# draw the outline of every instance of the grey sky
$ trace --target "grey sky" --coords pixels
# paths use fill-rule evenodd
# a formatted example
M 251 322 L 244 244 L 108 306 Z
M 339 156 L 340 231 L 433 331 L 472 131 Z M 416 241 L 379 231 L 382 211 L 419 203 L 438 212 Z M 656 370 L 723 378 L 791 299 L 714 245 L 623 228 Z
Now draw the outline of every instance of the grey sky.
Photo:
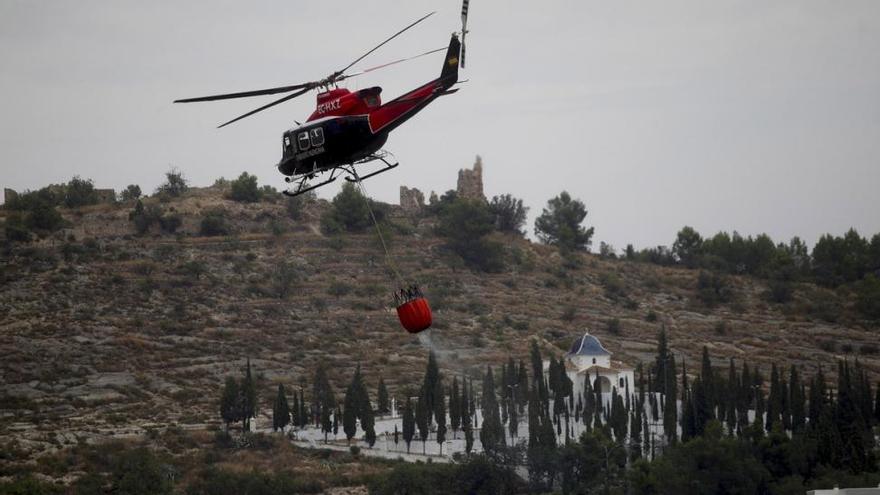
M 378 199 L 396 203 L 400 184 L 441 192 L 454 187 L 457 170 L 484 156 L 486 194 L 512 193 L 531 206 L 529 227 L 547 200 L 564 189 L 587 204 L 597 237 L 618 247 L 670 244 L 676 231 L 687 223 L 705 234 L 724 229 L 749 234 L 766 232 L 779 241 L 799 234 L 812 244 L 823 232 L 841 233 L 852 225 L 866 235 L 880 229 L 880 1 L 666 2 L 524 2 L 472 0 L 469 24 L 467 82 L 455 96 L 442 98 L 392 134 L 387 145 L 404 166 L 366 182 L 367 190 Z M 172 106 L 174 98 L 267 87 L 316 79 L 343 66 L 382 39 L 432 9 L 439 13 L 358 65 L 367 67 L 446 45 L 450 31 L 459 29 L 459 0 L 427 1 L 316 2 L 26 1 L 0 0 L 0 187 L 35 188 L 76 175 L 93 178 L 98 186 L 119 188 L 134 182 L 151 192 L 171 164 L 180 168 L 195 186 L 248 171 L 279 188 L 285 185 L 273 167 L 280 155 L 281 132 L 314 110 L 314 95 L 310 94 L 218 131 L 215 126 L 272 98 Z M 437 76 L 443 55 L 439 54 L 353 80 L 351 88 L 381 85 L 386 100 Z M 336 193 L 335 185 L 320 191 L 324 198 Z

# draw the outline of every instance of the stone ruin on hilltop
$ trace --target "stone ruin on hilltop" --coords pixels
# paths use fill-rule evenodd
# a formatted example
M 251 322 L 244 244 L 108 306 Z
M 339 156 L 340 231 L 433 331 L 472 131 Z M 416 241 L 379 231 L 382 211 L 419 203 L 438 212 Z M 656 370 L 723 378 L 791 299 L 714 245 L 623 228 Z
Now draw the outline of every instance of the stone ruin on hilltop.
M 482 159 L 478 154 L 472 169 L 459 169 L 456 191 L 459 198 L 486 201 L 483 189 L 483 183 L 482 178 L 483 170 Z M 420 214 L 425 205 L 424 195 L 418 188 L 410 188 L 406 186 L 400 186 L 400 198 L 399 203 L 403 211 L 408 214 Z M 432 191 L 429 201 L 433 202 L 437 200 L 437 195 Z

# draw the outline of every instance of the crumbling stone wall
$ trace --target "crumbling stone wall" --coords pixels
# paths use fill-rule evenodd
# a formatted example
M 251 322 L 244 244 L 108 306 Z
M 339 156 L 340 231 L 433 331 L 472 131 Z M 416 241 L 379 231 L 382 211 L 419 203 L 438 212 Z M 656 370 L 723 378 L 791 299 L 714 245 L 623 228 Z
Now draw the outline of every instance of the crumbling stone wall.
M 421 213 L 424 206 L 424 195 L 418 188 L 409 188 L 405 186 L 400 186 L 400 205 L 406 214 L 416 215 Z
M 457 186 L 457 194 L 459 198 L 486 201 L 483 189 L 482 174 L 482 160 L 478 154 L 473 169 L 463 169 L 459 170 Z

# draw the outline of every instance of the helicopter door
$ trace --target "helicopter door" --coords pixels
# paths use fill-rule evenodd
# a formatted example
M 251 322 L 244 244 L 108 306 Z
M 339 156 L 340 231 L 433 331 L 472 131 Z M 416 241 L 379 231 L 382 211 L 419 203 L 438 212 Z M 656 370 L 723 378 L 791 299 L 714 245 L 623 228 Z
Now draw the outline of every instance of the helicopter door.
M 298 135 L 298 150 L 303 151 L 308 150 L 310 146 L 309 133 L 307 132 L 303 132 Z

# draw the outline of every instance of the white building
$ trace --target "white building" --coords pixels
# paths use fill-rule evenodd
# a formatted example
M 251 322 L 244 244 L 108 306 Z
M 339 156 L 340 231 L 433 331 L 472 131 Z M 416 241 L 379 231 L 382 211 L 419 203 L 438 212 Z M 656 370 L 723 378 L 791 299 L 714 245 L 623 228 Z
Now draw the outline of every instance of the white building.
M 576 397 L 582 397 L 585 382 L 588 378 L 593 385 L 598 377 L 604 402 L 610 399 L 613 388 L 617 389 L 618 394 L 622 395 L 626 393 L 627 385 L 632 396 L 636 393 L 633 369 L 621 362 L 612 359 L 612 353 L 603 347 L 597 338 L 587 332 L 574 341 L 568 353 L 564 356 L 563 360 L 568 377 L 573 383 L 573 389 Z M 545 374 L 549 373 L 549 361 L 544 360 L 543 365 Z

